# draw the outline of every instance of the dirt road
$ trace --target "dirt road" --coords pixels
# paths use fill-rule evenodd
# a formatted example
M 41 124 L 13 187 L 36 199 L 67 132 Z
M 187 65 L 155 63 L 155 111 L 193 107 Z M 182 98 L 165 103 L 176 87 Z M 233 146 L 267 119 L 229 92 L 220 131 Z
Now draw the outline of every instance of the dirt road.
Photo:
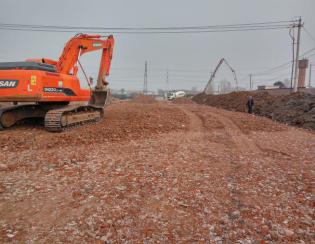
M 60 134 L 47 133 L 39 126 L 35 128 L 28 126 L 20 127 L 0 133 L 0 242 L 31 243 L 205 243 L 237 243 L 278 242 L 311 243 L 314 239 L 314 192 L 313 187 L 315 164 L 315 133 L 275 123 L 267 119 L 194 104 L 184 104 L 121 102 L 109 106 L 105 120 L 99 124 L 86 126 Z

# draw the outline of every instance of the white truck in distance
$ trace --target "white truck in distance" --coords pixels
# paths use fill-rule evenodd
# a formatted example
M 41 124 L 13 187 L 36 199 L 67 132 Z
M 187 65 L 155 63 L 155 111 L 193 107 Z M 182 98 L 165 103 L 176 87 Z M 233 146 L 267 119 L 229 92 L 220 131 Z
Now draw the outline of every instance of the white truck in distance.
M 185 97 L 186 93 L 183 91 L 170 91 L 172 92 L 168 92 L 167 95 L 167 99 L 169 100 L 173 100 L 181 97 Z

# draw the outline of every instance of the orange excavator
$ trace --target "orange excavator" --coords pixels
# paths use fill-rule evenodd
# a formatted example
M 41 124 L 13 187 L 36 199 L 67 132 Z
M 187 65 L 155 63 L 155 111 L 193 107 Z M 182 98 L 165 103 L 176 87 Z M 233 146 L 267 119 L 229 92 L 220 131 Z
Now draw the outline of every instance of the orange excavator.
M 20 121 L 31 118 L 42 118 L 46 129 L 52 132 L 60 132 L 71 127 L 89 122 L 93 122 L 101 120 L 104 115 L 104 108 L 108 101 L 109 94 L 108 83 L 105 79 L 109 74 L 114 45 L 114 40 L 113 36 L 103 37 L 99 35 L 78 34 L 67 42 L 58 61 L 44 58 L 40 59 L 29 59 L 24 62 L 6 62 L 0 63 L 0 102 L 10 102 L 14 104 L 0 109 L 0 130 L 10 127 Z M 91 88 L 91 80 L 89 80 L 79 60 L 80 56 L 88 52 L 98 51 L 102 49 L 102 53 L 96 87 Z M 91 89 L 82 89 L 77 75 L 80 66 Z M 69 102 L 76 102 L 74 105 Z M 77 105 L 84 102 L 86 104 Z

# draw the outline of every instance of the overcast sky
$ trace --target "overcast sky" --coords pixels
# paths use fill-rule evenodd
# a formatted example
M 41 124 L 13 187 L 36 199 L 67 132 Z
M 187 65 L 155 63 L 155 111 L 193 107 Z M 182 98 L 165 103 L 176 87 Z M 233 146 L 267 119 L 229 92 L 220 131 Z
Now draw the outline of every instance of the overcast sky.
M 166 79 L 166 68 L 170 70 L 170 87 L 175 89 L 196 87 L 201 90 L 207 82 L 210 73 L 215 67 L 221 57 L 226 58 L 236 71 L 243 87 L 248 86 L 248 74 L 265 70 L 289 61 L 291 57 L 291 40 L 288 34 L 288 30 L 268 30 L 264 31 L 190 34 L 130 35 L 115 34 L 116 43 L 111 73 L 109 79 L 112 89 L 142 89 L 143 81 L 144 63 L 146 59 L 149 65 L 148 84 L 149 89 L 167 88 Z M 82 26 L 113 27 L 157 27 L 180 26 L 199 26 L 289 20 L 302 16 L 306 28 L 315 38 L 315 0 L 164 0 L 116 0 L 112 1 L 102 0 L 56 0 L 52 1 L 34 0 L 0 0 L 0 23 Z M 42 57 L 58 59 L 65 43 L 74 34 L 70 33 L 33 32 L 0 30 L 0 61 L 20 61 L 25 59 Z M 81 59 L 88 73 L 92 76 L 96 76 L 99 56 L 95 54 L 89 54 Z M 287 68 L 275 73 L 253 78 L 260 84 L 274 78 L 281 79 L 289 77 L 291 71 Z M 303 31 L 302 36 L 301 53 L 315 47 L 315 42 Z M 224 79 L 232 80 L 232 76 L 225 66 L 216 77 L 217 81 Z M 310 59 L 315 63 L 315 55 Z

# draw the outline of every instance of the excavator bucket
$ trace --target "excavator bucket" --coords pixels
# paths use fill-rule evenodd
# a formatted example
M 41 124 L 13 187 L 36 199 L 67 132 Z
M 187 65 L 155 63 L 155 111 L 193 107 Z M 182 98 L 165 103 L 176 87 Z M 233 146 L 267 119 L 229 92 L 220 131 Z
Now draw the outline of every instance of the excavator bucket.
M 109 90 L 93 90 L 91 96 L 91 100 L 90 98 L 89 105 L 90 105 L 94 107 L 101 108 L 105 107 L 108 103 L 109 101 L 109 97 L 110 93 Z

